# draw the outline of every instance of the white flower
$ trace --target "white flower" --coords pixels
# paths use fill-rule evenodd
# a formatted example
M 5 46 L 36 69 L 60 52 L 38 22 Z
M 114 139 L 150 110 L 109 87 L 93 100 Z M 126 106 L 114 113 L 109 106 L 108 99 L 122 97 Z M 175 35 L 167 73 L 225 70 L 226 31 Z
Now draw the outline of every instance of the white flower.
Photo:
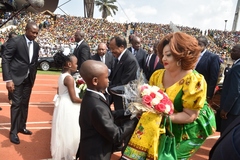
M 171 109 L 171 106 L 167 104 L 166 105 L 165 113 L 169 113 Z
M 148 95 L 152 92 L 148 89 L 145 89 L 141 92 L 142 96 Z
M 160 101 L 161 100 L 157 97 L 154 98 L 154 100 L 153 98 L 151 102 L 152 106 L 153 106 L 157 105 Z
M 152 86 L 151 89 L 151 91 L 155 93 L 158 92 L 159 88 L 160 87 L 154 86 Z
M 159 100 L 160 102 L 163 98 L 163 95 L 161 93 L 157 92 L 156 91 L 156 96 Z

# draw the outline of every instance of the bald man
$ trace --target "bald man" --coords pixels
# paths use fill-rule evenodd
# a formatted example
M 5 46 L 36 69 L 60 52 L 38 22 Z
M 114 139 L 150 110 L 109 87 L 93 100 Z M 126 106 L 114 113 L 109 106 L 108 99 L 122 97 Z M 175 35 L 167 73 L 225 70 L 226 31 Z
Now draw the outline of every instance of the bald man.
M 115 61 L 113 56 L 112 53 L 107 51 L 108 49 L 106 44 L 104 43 L 99 43 L 97 50 L 97 53 L 91 57 L 94 60 L 101 61 L 106 64 L 109 70 L 109 76 L 111 72 L 113 70 L 114 64 Z
M 74 50 L 73 54 L 77 57 L 78 61 L 78 70 L 80 70 L 81 64 L 85 61 L 91 59 L 90 47 L 89 46 L 84 40 L 85 33 L 82 31 L 76 31 L 74 36 L 76 44 L 76 48 Z

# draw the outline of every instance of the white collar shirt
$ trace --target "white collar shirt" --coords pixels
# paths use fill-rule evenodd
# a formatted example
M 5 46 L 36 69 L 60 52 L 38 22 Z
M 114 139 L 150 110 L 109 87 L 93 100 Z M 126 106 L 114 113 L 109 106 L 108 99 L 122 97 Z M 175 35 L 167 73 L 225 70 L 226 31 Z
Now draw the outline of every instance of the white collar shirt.
M 118 58 L 118 62 L 119 60 L 120 62 L 121 58 L 127 49 L 127 47 L 120 55 Z
M 86 89 L 89 91 L 95 93 L 99 95 L 105 100 L 106 100 L 106 98 L 103 93 L 92 90 L 88 88 Z

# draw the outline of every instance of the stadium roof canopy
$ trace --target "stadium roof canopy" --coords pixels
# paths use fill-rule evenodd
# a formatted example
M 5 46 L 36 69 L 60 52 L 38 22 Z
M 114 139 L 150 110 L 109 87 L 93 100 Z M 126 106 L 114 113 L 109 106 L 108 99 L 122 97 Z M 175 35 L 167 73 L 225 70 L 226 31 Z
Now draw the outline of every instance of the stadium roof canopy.
M 41 12 L 47 10 L 52 11 L 50 12 L 54 12 L 58 6 L 59 0 L 44 0 L 44 7 L 37 10 L 32 7 L 33 6 L 28 7 L 28 9 L 26 10 L 33 12 Z M 16 5 L 18 9 L 20 9 L 23 7 L 21 6 L 27 3 L 27 1 L 25 0 L 15 0 L 15 1 L 17 5 Z

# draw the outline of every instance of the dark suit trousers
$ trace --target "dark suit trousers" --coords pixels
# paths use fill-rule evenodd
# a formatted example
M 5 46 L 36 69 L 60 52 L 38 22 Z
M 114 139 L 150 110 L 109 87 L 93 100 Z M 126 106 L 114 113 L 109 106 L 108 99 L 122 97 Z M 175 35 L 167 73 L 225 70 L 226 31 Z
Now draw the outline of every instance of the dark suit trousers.
M 12 100 L 12 93 L 8 91 L 8 100 Z
M 31 84 L 29 76 L 18 86 L 15 85 L 15 89 L 13 92 L 12 96 L 11 115 L 11 128 L 10 133 L 17 134 L 20 129 L 22 129 L 26 128 L 26 124 L 28 113 L 28 109 L 29 101 L 32 89 L 32 84 Z

